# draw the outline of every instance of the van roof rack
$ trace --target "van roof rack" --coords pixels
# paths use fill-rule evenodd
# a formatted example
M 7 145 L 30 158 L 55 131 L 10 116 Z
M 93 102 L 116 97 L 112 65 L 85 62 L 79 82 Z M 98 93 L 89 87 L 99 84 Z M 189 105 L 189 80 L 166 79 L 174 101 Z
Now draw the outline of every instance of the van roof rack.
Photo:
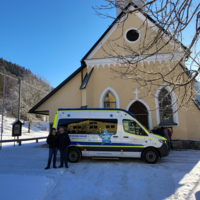
M 82 110 L 80 111 L 87 110 L 87 111 L 90 110 L 104 110 L 117 111 L 121 111 L 125 112 L 135 118 L 135 115 L 128 111 L 124 109 L 114 108 L 59 108 L 58 111 L 63 111 L 67 110 L 65 111 L 70 110 Z

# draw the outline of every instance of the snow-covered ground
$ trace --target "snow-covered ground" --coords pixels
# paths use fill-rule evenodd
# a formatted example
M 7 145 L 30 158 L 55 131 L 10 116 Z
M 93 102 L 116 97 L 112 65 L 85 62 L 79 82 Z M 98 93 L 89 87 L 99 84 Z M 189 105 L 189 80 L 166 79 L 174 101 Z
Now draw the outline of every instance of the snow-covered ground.
M 169 156 L 161 159 L 157 164 L 151 165 L 145 163 L 139 159 L 100 160 L 93 160 L 90 158 L 83 158 L 79 163 L 69 163 L 69 168 L 54 169 L 44 170 L 47 164 L 48 149 L 44 146 L 45 142 L 40 143 L 26 144 L 21 146 L 11 147 L 3 147 L 0 153 L 0 199 L 5 200 L 34 200 L 38 199 L 43 200 L 61 200 L 65 199 L 70 200 L 160 200 L 164 199 L 171 200 L 183 200 L 187 199 L 196 200 L 200 200 L 200 151 L 193 150 L 181 151 L 172 151 Z M 59 156 L 56 164 L 59 165 Z
M 24 122 L 24 124 L 22 127 L 22 136 L 18 137 L 21 138 L 26 138 L 43 137 L 48 136 L 49 132 L 49 122 L 36 122 L 31 125 L 30 133 L 28 133 L 28 123 L 26 122 Z M 3 135 L 2 139 L 5 140 L 14 139 L 14 137 L 12 137 L 12 126 L 11 124 L 17 119 L 9 117 L 4 117 Z M 12 145 L 15 143 L 3 143 L 3 146 Z M 25 141 L 27 142 L 22 142 L 22 144 L 27 143 L 32 143 L 36 141 Z M 0 131 L 1 129 L 1 122 L 0 124 Z M 1 119 L 1 114 L 0 116 L 0 121 Z M 45 140 L 40 140 L 43 141 Z

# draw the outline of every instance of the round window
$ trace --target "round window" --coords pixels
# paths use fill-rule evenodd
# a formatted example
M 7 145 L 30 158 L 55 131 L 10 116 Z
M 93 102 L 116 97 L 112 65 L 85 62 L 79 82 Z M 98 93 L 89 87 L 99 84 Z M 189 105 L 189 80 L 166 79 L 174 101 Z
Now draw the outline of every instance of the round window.
M 128 42 L 132 42 L 133 43 L 138 41 L 140 37 L 140 34 L 138 30 L 134 29 L 129 29 L 126 33 L 126 38 Z

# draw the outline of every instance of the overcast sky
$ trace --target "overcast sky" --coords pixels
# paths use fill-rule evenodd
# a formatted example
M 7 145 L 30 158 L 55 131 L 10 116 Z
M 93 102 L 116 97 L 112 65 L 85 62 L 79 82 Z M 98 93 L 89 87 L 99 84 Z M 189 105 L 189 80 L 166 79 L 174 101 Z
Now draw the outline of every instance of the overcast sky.
M 31 70 L 35 74 L 45 77 L 50 82 L 51 86 L 55 87 L 59 84 L 78 68 L 80 65 L 80 61 L 83 57 L 99 38 L 112 22 L 110 19 L 103 19 L 97 16 L 92 8 L 92 6 L 103 4 L 105 0 L 77 0 L 79 1 L 60 0 L 0 0 L 0 53 L 0 57 L 6 60 L 24 67 Z M 189 37 L 191 33 L 188 32 L 185 36 Z M 114 9 L 111 14 L 115 15 Z

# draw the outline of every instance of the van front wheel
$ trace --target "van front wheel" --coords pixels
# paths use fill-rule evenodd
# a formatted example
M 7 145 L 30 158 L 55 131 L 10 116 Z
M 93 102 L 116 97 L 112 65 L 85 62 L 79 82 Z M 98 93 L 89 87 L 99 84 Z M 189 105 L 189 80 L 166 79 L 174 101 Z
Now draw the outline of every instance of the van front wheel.
M 72 163 L 75 163 L 79 161 L 81 157 L 81 154 L 79 150 L 75 148 L 71 148 L 70 150 L 69 148 L 68 155 L 68 161 Z
M 151 164 L 155 164 L 157 162 L 158 158 L 158 156 L 159 156 L 157 151 L 155 149 L 151 148 L 147 149 L 146 149 L 143 154 L 143 160 L 148 163 Z

